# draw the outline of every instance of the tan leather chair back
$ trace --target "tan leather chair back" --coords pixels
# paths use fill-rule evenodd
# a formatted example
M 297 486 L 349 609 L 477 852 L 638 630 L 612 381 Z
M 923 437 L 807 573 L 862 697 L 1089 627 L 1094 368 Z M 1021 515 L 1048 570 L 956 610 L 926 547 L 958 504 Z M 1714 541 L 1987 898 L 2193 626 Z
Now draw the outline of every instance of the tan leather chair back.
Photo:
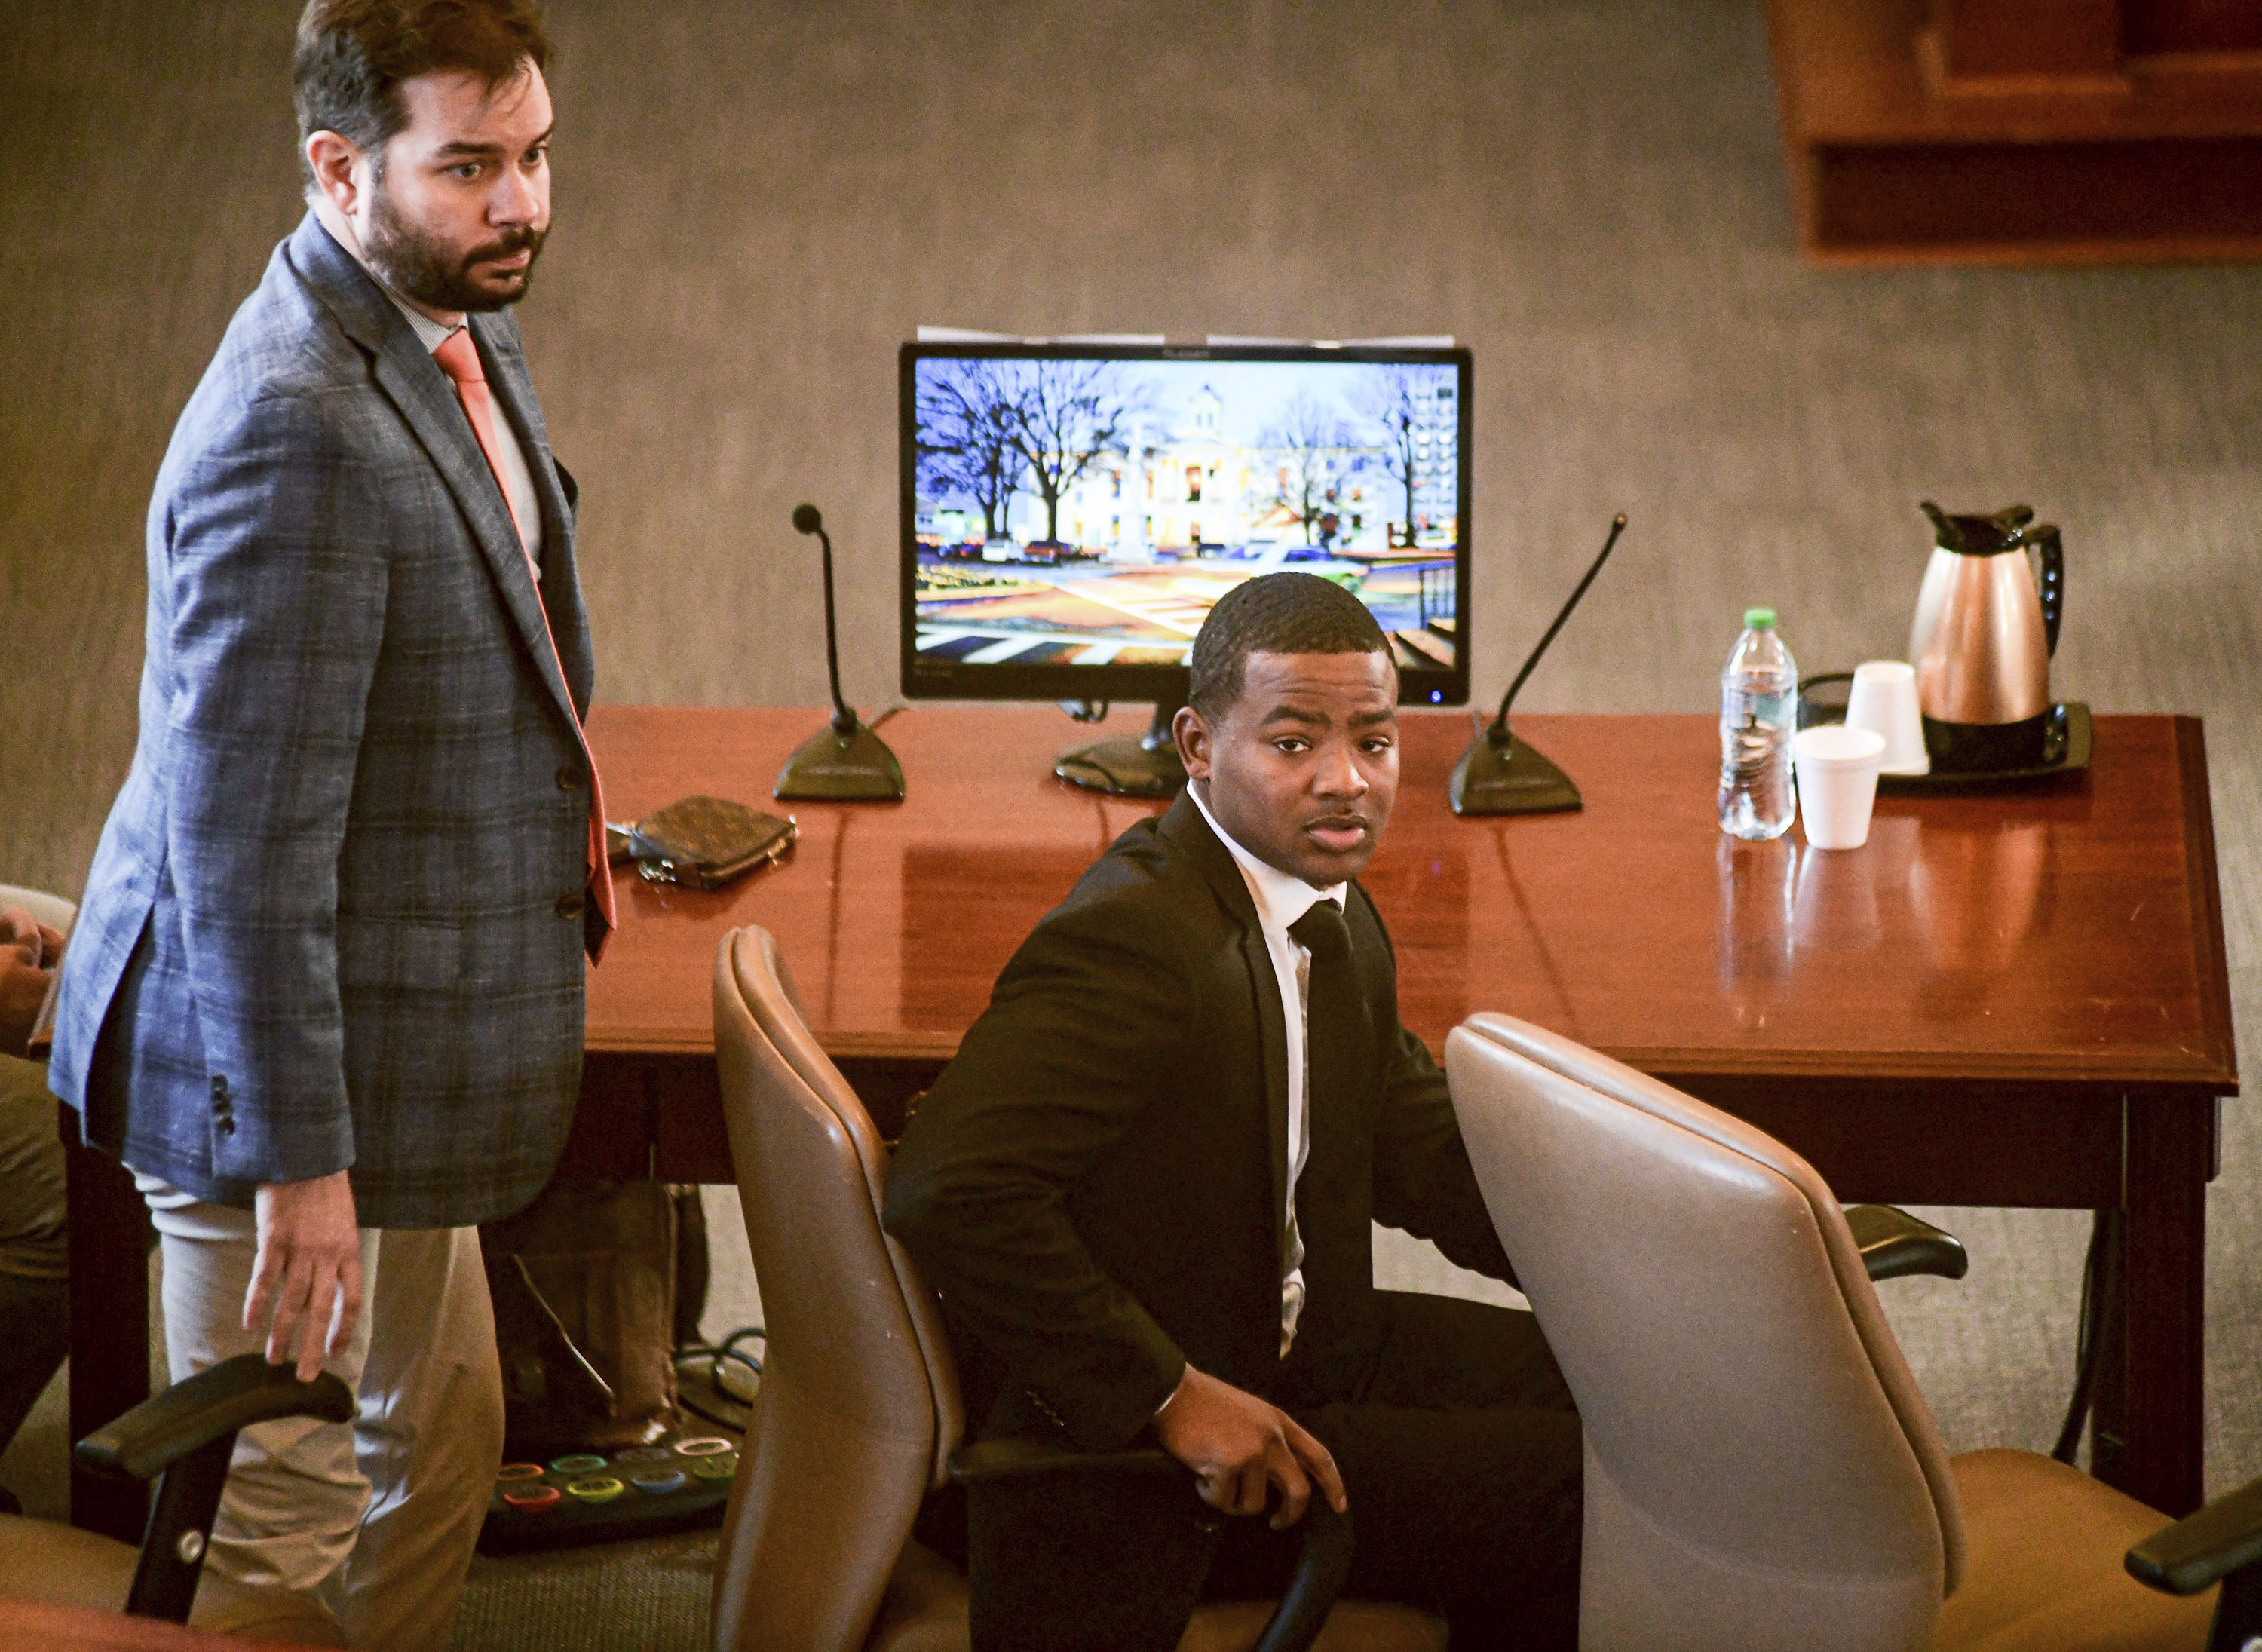
M 1447 1069 L 1460 1126 L 1495 1225 L 1579 1403 L 1586 1437 L 1582 1648 L 1897 1650 L 1925 1648 L 1963 1566 L 1962 1520 L 1944 1446 L 1887 1325 L 1838 1205 L 1812 1168 L 1764 1133 L 1585 1048 L 1506 1016 L 1473 1016 L 1448 1038 Z
M 918 1506 L 962 1432 L 956 1381 L 931 1294 L 879 1223 L 886 1152 L 862 1105 L 810 1034 L 774 938 L 753 926 L 726 935 L 717 954 L 713 986 L 717 1049 L 724 1108 L 767 1333 L 763 1378 L 720 1544 L 712 1605 L 717 1652 L 853 1652 L 862 1646 Z

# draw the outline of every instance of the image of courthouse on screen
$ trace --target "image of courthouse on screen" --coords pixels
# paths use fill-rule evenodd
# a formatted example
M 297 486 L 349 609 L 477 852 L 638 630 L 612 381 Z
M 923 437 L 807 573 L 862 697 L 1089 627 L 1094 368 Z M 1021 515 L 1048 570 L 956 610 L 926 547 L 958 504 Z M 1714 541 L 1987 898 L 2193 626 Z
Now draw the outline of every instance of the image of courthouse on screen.
M 1457 584 L 1463 533 L 1462 371 L 1453 361 L 1117 359 L 968 354 L 922 356 L 908 364 L 908 515 L 914 541 L 909 667 L 1180 667 L 1212 603 L 1243 580 L 1285 569 L 1316 574 L 1355 593 L 1376 616 L 1405 672 L 1453 671 L 1459 646 Z

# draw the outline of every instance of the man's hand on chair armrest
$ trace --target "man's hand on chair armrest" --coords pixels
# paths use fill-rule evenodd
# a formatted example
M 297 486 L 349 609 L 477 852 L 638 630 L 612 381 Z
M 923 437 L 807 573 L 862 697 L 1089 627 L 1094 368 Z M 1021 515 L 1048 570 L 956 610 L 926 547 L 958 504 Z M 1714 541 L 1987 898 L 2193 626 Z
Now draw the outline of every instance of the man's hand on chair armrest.
M 1254 1515 L 1264 1512 L 1271 1486 L 1279 1488 L 1282 1501 L 1270 1521 L 1275 1530 L 1284 1530 L 1300 1520 L 1315 1482 L 1328 1504 L 1339 1513 L 1348 1508 L 1347 1497 L 1330 1453 L 1284 1410 L 1188 1365 L 1174 1393 L 1154 1418 L 1153 1427 L 1163 1447 L 1197 1475 L 1199 1496 L 1213 1507 L 1231 1514 Z
M 86 1436 L 73 1449 L 78 1465 L 147 1481 L 217 1438 L 255 1424 L 285 1418 L 311 1418 L 335 1423 L 353 1421 L 357 1409 L 353 1391 L 337 1376 L 326 1372 L 306 1385 L 258 1354 L 247 1353 L 213 1365 L 160 1393 Z

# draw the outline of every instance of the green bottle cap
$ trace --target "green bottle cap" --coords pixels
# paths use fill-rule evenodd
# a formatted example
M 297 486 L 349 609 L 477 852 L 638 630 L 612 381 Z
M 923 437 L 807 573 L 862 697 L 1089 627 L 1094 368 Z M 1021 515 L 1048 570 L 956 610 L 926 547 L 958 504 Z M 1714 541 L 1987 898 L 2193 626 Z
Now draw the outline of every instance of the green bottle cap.
M 1747 629 L 1762 630 L 1773 628 L 1777 624 L 1777 614 L 1771 608 L 1755 607 L 1746 610 L 1743 617 L 1745 625 Z

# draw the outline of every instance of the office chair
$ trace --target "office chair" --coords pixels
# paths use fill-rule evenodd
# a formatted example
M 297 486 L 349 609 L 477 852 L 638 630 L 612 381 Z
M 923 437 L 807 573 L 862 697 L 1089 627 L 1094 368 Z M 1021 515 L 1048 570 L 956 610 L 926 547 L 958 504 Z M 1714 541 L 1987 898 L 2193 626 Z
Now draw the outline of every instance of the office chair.
M 252 1587 L 218 1577 L 200 1580 L 202 1562 L 239 1430 L 256 1423 L 299 1416 L 347 1423 L 357 1414 L 354 1396 L 342 1381 L 328 1372 L 301 1385 L 287 1367 L 269 1367 L 262 1354 L 249 1353 L 213 1366 L 146 1401 L 78 1443 L 74 1453 L 82 1466 L 141 1479 L 158 1479 L 150 1519 L 140 1548 L 58 1523 L 0 1515 L 0 1596 L 46 1604 L 85 1606 L 169 1620 L 245 1639 L 326 1646 L 346 1644 L 336 1626 L 319 1606 L 285 1591 Z
M 712 1600 L 717 1652 L 965 1652 L 983 1632 L 966 1576 L 911 1535 L 924 1497 L 955 1477 L 973 1497 L 1018 1495 L 1051 1473 L 1119 1475 L 1126 1497 L 1149 1495 L 1159 1483 L 1190 1499 L 1187 1472 L 1158 1451 L 1096 1454 L 1054 1453 L 1014 1441 L 959 1448 L 964 1425 L 957 1377 L 934 1297 L 880 1223 L 887 1152 L 861 1102 L 809 1032 L 774 938 L 750 926 L 724 938 L 713 974 L 716 1035 L 723 1103 L 768 1333 L 763 1381 L 725 1518 Z M 1404 1607 L 1329 1600 L 1348 1563 L 1341 1526 L 1309 1516 L 1302 1569 L 1277 1612 L 1260 1602 L 1201 1605 L 1178 1644 L 1181 1652 L 1277 1652 L 1315 1644 L 1324 1652 L 1435 1652 L 1445 1643 L 1442 1621 Z M 1110 1625 L 1126 1648 L 1142 1643 L 1132 1627 Z M 971 1564 L 983 1576 L 983 1549 L 977 1530 Z M 1163 1614 L 1174 1634 L 1187 1601 Z
M 1764 1133 L 1582 1046 L 1501 1014 L 1467 1020 L 1449 1036 L 1446 1067 L 1461 1129 L 1495 1223 L 1578 1403 L 1586 1436 L 1581 1643 L 1587 1648 L 1839 1648 L 1845 1652 L 2139 1652 L 2208 1645 L 2210 1599 L 2149 1592 L 2123 1569 L 2123 1556 L 2139 1540 L 2163 1585 L 2200 1591 L 2237 1562 L 2239 1532 L 2192 1533 L 2208 1511 L 2164 1534 L 2165 1518 L 2066 1465 L 2026 1452 L 1985 1449 L 1950 1460 L 1881 1310 L 1841 1211 L 1811 1166 Z M 2262 1552 L 2251 1494 L 2242 1494 L 2245 1559 Z
M 76 905 L 67 898 L 41 890 L 0 882 L 0 910 L 14 907 L 25 908 L 39 921 L 68 935 L 75 921 Z

